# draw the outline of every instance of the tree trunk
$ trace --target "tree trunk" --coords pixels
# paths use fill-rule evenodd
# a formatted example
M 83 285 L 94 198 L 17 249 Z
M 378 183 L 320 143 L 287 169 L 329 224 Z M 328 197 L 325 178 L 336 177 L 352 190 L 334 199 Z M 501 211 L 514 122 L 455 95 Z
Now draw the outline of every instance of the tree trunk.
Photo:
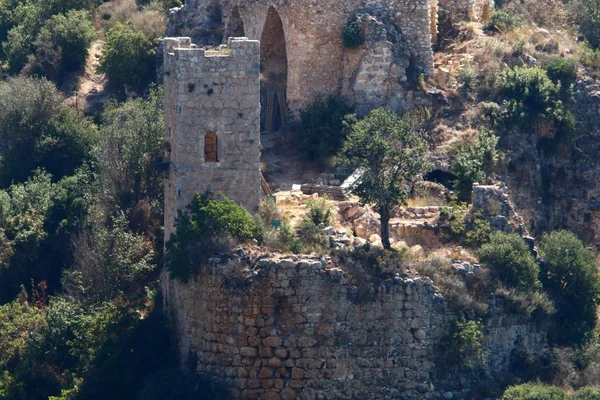
M 389 229 L 390 211 L 388 207 L 380 207 L 379 212 L 380 212 L 381 234 L 382 243 L 384 248 L 388 250 L 391 249 L 391 246 L 389 238 Z

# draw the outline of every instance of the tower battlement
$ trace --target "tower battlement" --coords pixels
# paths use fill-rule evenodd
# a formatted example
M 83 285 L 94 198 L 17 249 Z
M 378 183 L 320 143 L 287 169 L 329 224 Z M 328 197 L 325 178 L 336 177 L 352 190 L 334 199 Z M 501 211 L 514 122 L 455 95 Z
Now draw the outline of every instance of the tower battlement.
M 207 191 L 225 194 L 238 204 L 252 211 L 258 207 L 261 195 L 259 161 L 260 157 L 260 105 L 259 101 L 260 45 L 258 41 L 241 38 L 229 38 L 227 44 L 208 49 L 195 47 L 188 37 L 162 39 L 162 50 L 164 59 L 165 117 L 165 133 L 169 169 L 165 184 L 165 239 L 173 232 L 177 212 L 187 206 L 195 194 Z

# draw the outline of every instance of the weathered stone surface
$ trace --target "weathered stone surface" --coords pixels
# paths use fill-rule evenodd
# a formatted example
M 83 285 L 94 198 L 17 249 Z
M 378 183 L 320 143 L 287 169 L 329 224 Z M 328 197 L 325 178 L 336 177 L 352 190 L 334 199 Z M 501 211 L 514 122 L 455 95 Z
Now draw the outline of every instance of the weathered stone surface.
M 358 105 L 359 112 L 386 104 L 397 110 L 418 96 L 409 96 L 405 84 L 407 80 L 407 68 L 412 62 L 415 77 L 422 73 L 429 75 L 433 70 L 432 40 L 437 30 L 437 3 L 427 0 L 368 1 L 360 3 L 350 0 L 316 1 L 296 0 L 285 2 L 270 0 L 258 2 L 213 0 L 208 1 L 188 0 L 182 8 L 170 10 L 169 35 L 191 36 L 198 45 L 215 45 L 221 43 L 229 36 L 243 36 L 262 41 L 265 46 L 270 40 L 269 13 L 275 13 L 280 20 L 284 44 L 283 49 L 287 71 L 286 83 L 288 105 L 293 111 L 312 101 L 319 95 L 331 94 L 344 96 Z M 346 49 L 342 44 L 341 34 L 349 19 L 358 16 L 367 44 L 356 49 Z
M 166 160 L 169 164 L 165 186 L 165 238 L 168 239 L 173 231 L 177 211 L 185 208 L 195 194 L 209 190 L 215 193 L 222 192 L 236 202 L 250 210 L 257 210 L 261 196 L 259 160 L 260 156 L 259 58 L 260 54 L 259 42 L 240 37 L 230 41 L 228 45 L 211 51 L 193 47 L 189 38 L 164 38 L 161 47 L 164 61 L 165 117 Z
M 370 399 L 393 398 L 440 398 L 446 393 L 453 393 L 454 398 L 466 398 L 454 380 L 440 381 L 437 365 L 439 340 L 447 331 L 455 315 L 429 278 L 404 278 L 398 275 L 377 283 L 361 280 L 358 286 L 347 271 L 332 268 L 310 259 L 272 261 L 265 258 L 253 266 L 253 274 L 245 275 L 248 270 L 231 268 L 226 275 L 222 266 L 208 266 L 186 284 L 177 281 L 163 280 L 163 290 L 178 340 L 180 354 L 196 354 L 198 372 L 217 378 L 225 385 L 239 390 L 239 398 L 323 399 L 334 398 Z M 487 370 L 492 376 L 510 366 L 510 353 L 527 350 L 532 354 L 540 353 L 544 342 L 544 333 L 537 324 L 522 316 L 504 313 L 500 300 L 495 300 L 485 327 L 484 350 Z M 246 282 L 242 290 L 225 284 L 233 276 Z M 261 343 L 258 347 L 241 344 L 253 337 L 261 338 Z M 294 290 L 283 289 L 279 283 L 284 280 L 295 281 Z M 257 326 L 246 325 L 244 315 L 253 315 Z M 275 307 L 276 313 L 262 314 L 269 307 Z

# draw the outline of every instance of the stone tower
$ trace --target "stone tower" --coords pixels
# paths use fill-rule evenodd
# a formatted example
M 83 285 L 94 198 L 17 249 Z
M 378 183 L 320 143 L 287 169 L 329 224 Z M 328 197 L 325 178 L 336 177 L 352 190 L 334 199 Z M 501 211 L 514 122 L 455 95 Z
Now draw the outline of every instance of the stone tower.
M 229 38 L 228 43 L 212 50 L 201 49 L 192 44 L 190 38 L 166 38 L 161 42 L 164 60 L 165 120 L 166 153 L 169 167 L 165 185 L 165 240 L 173 233 L 177 211 L 185 208 L 196 193 L 203 193 L 208 190 L 215 193 L 222 193 L 249 210 L 258 209 L 261 193 L 259 164 L 260 154 L 260 131 L 259 77 L 260 47 L 259 42 L 245 38 Z

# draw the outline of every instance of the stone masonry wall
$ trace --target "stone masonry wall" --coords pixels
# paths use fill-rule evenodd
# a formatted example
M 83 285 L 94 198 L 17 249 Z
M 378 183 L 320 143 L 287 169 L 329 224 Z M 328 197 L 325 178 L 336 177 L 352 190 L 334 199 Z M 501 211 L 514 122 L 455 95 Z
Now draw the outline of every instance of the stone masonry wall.
M 484 21 L 490 16 L 494 8 L 494 0 L 439 0 L 439 5 L 440 13 L 447 15 L 452 15 L 460 19 L 465 19 L 469 21 Z
M 162 281 L 167 309 L 173 322 L 183 365 L 197 365 L 197 371 L 213 377 L 232 389 L 235 398 L 272 400 L 311 399 L 461 399 L 470 387 L 453 379 L 436 380 L 438 344 L 454 315 L 429 278 L 404 278 L 398 275 L 382 281 L 365 279 L 365 271 L 347 272 L 315 257 L 282 260 L 260 259 L 251 265 L 239 261 L 218 262 L 203 269 L 198 276 L 186 284 L 166 279 Z M 490 376 L 508 367 L 511 352 L 525 345 L 531 354 L 537 354 L 544 344 L 544 333 L 522 316 L 501 314 L 486 323 L 485 349 Z
M 165 239 L 172 233 L 177 211 L 185 208 L 195 194 L 209 190 L 215 193 L 223 193 L 239 204 L 251 210 L 258 208 L 261 195 L 259 161 L 260 156 L 259 54 L 259 42 L 240 38 L 231 39 L 227 45 L 211 51 L 200 49 L 191 44 L 191 38 L 165 38 L 162 43 L 164 58 L 165 116 L 165 133 L 170 164 L 165 184 Z M 217 163 L 205 160 L 205 137 L 208 132 L 216 133 Z
M 207 4 L 213 3 L 190 0 L 182 8 L 172 12 L 169 26 L 170 34 L 190 35 L 200 43 L 206 39 L 207 25 L 220 26 L 225 38 L 229 33 L 226 27 L 238 24 L 228 24 L 237 7 L 243 23 L 245 35 L 252 39 L 260 40 L 269 8 L 273 8 L 281 19 L 285 38 L 288 66 L 287 89 L 288 105 L 293 111 L 314 100 L 317 95 L 330 94 L 339 95 L 353 83 L 344 81 L 345 55 L 347 51 L 342 45 L 341 33 L 348 21 L 355 13 L 366 11 L 396 25 L 404 36 L 411 52 L 415 59 L 415 66 L 428 76 L 433 70 L 433 56 L 431 44 L 430 17 L 430 0 L 391 0 L 379 1 L 371 0 L 360 3 L 350 0 L 338 0 L 323 2 L 300 0 L 281 2 L 273 0 L 259 1 L 242 1 L 238 2 L 223 0 L 219 3 L 220 15 L 207 23 Z

